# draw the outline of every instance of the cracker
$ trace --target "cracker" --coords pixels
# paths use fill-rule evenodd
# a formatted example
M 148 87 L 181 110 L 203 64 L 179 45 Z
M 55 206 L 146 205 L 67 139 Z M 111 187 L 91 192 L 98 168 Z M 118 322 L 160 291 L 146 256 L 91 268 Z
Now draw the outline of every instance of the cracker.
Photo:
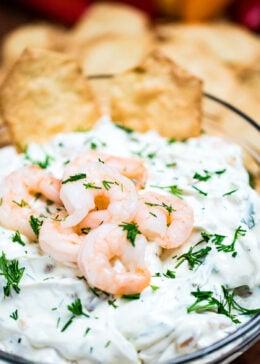
M 2 49 L 2 56 L 5 67 L 8 67 L 14 63 L 19 57 L 25 48 L 39 47 L 52 50 L 61 51 L 64 47 L 66 35 L 64 29 L 56 26 L 47 24 L 40 23 L 38 24 L 30 24 L 17 28 L 8 34 L 4 39 Z
M 137 36 L 146 33 L 149 28 L 149 23 L 148 16 L 143 12 L 135 8 L 125 4 L 105 3 L 96 3 L 90 6 L 86 12 L 78 22 L 71 33 L 72 38 L 72 42 L 80 42 L 97 37 L 98 36 L 109 34 L 133 35 Z
M 80 46 L 75 54 L 78 59 L 84 74 L 88 76 L 90 75 L 103 74 L 116 74 L 127 70 L 134 67 L 143 61 L 145 57 L 149 52 L 151 48 L 151 41 L 150 37 L 145 35 L 137 37 L 138 36 L 127 36 L 115 34 L 109 34 L 96 37 L 80 45 Z
M 19 147 L 24 148 L 29 142 L 36 142 L 40 143 L 45 141 L 59 132 L 67 132 L 79 129 L 87 129 L 93 126 L 99 116 L 99 112 L 90 89 L 87 81 L 82 75 L 79 68 L 74 60 L 67 56 L 56 52 L 36 48 L 25 50 L 15 65 L 3 84 L 0 95 L 0 103 L 3 116 L 9 126 L 14 141 Z
M 163 136 L 181 139 L 199 135 L 200 131 L 201 115 L 202 85 L 201 81 L 184 70 L 168 59 L 157 52 L 152 52 L 141 65 L 127 72 L 117 75 L 109 80 L 109 84 L 110 112 L 112 120 L 126 127 L 140 132 L 144 132 L 150 130 L 155 130 Z
M 182 42 L 188 46 L 204 44 L 204 48 L 207 48 L 213 52 L 218 59 L 224 62 L 233 64 L 250 65 L 260 58 L 260 41 L 253 33 L 240 26 L 228 23 L 215 23 L 194 24 L 182 24 L 170 23 L 166 25 L 159 25 L 156 29 L 157 37 L 170 41 L 177 41 Z
M 157 49 L 171 59 L 179 64 L 193 74 L 205 81 L 205 87 L 206 91 L 224 99 L 235 92 L 235 79 L 231 69 L 216 57 L 215 54 L 202 43 L 198 41 L 195 43 L 191 42 L 188 44 L 179 39 L 175 39 L 174 41 L 170 40 L 157 42 Z
M 204 81 L 205 91 L 224 100 L 229 102 L 250 116 L 255 119 L 259 119 L 259 98 L 257 95 L 258 80 L 257 82 L 257 69 L 253 70 L 251 67 L 239 66 L 234 67 L 218 58 L 211 48 L 205 46 L 205 43 L 198 40 L 194 42 L 189 41 L 185 42 L 182 38 L 171 39 L 162 38 L 157 41 L 157 48 L 164 54 L 184 67 L 192 73 Z M 211 107 L 212 117 L 216 117 L 219 119 L 225 115 L 225 109 L 218 106 L 219 105 L 211 102 Z

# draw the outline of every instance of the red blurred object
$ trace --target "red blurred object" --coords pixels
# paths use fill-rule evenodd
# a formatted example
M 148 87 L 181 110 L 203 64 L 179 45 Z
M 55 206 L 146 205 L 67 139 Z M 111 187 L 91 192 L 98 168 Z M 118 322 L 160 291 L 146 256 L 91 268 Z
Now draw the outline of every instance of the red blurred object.
M 26 5 L 32 9 L 50 18 L 52 18 L 63 23 L 67 25 L 72 25 L 81 15 L 87 8 L 90 2 L 91 1 L 85 0 L 19 0 L 19 2 Z
M 125 3 L 129 5 L 131 5 L 140 9 L 147 13 L 147 14 L 151 16 L 155 15 L 156 6 L 155 5 L 156 1 L 154 0 L 141 0 L 143 1 L 137 0 L 123 0 L 121 1 L 109 1 L 112 2 L 118 2 Z
M 260 0 L 238 0 L 233 3 L 233 5 L 231 8 L 231 14 L 234 19 L 248 28 L 256 32 L 260 32 Z
M 66 25 L 73 25 L 79 18 L 82 14 L 88 7 L 92 3 L 98 1 L 84 0 L 17 0 L 22 4 L 27 6 L 31 9 L 36 11 L 43 15 L 63 23 Z M 153 16 L 155 12 L 155 0 L 145 0 L 141 1 L 137 0 L 125 0 L 121 1 L 110 1 L 113 2 L 120 2 L 128 4 L 136 7 L 146 12 L 148 15 Z

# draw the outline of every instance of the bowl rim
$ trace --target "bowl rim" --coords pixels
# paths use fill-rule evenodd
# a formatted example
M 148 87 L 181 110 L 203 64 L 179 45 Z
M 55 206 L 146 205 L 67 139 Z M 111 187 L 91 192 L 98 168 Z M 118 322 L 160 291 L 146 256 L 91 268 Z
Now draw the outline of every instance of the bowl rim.
M 243 342 L 239 342 L 239 350 L 238 356 L 244 352 L 243 349 L 245 350 L 257 342 L 260 337 L 260 313 L 255 315 L 246 322 L 242 324 L 233 332 L 223 338 L 204 348 L 195 351 L 189 354 L 182 355 L 175 358 L 164 361 L 165 364 L 186 364 L 191 363 L 196 360 L 205 358 L 207 355 L 212 354 L 234 342 L 238 339 L 244 340 Z M 224 107 L 225 107 L 233 112 L 243 119 L 259 132 L 260 130 L 260 123 L 258 123 L 246 114 L 231 104 L 209 93 L 204 92 L 203 96 Z M 3 360 L 7 363 L 18 364 L 44 364 L 44 362 L 36 362 L 17 355 L 0 350 L 0 361 Z M 220 358 L 222 360 L 226 359 L 237 352 L 238 346 L 234 345 L 228 350 L 222 353 L 220 351 L 221 356 L 217 356 L 206 363 L 219 363 Z M 248 335 L 248 337 L 244 338 L 243 335 Z
M 232 111 L 239 116 L 244 119 L 250 124 L 254 127 L 259 131 L 260 131 L 260 123 L 257 123 L 257 122 L 242 111 L 228 102 L 225 101 L 209 93 L 205 92 L 202 94 L 207 98 L 212 100 L 218 103 Z

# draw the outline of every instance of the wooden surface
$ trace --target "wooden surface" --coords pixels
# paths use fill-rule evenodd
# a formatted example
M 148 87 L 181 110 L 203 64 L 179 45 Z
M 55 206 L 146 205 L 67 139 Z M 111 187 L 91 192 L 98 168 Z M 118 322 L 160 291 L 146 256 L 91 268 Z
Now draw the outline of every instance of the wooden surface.
M 33 21 L 42 20 L 41 16 L 19 6 L 15 2 L 11 0 L 8 1 L 0 0 L 0 42 L 4 35 L 9 31 L 13 29 L 17 26 Z M 260 364 L 260 342 L 256 344 L 244 354 L 232 362 L 232 364 Z

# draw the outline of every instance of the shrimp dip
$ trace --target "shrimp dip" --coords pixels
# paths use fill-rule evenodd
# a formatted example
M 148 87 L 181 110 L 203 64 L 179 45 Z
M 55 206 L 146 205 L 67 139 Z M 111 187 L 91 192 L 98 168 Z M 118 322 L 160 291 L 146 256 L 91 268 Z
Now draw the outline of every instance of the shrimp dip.
M 260 242 L 260 198 L 250 186 L 248 174 L 243 165 L 241 147 L 217 137 L 204 135 L 181 142 L 164 138 L 153 131 L 141 134 L 113 123 L 103 117 L 91 131 L 60 134 L 44 145 L 30 144 L 24 153 L 18 154 L 13 147 L 5 147 L 0 152 L 0 350 L 16 354 L 33 361 L 48 363 L 161 363 L 210 345 L 228 335 L 260 311 Z

